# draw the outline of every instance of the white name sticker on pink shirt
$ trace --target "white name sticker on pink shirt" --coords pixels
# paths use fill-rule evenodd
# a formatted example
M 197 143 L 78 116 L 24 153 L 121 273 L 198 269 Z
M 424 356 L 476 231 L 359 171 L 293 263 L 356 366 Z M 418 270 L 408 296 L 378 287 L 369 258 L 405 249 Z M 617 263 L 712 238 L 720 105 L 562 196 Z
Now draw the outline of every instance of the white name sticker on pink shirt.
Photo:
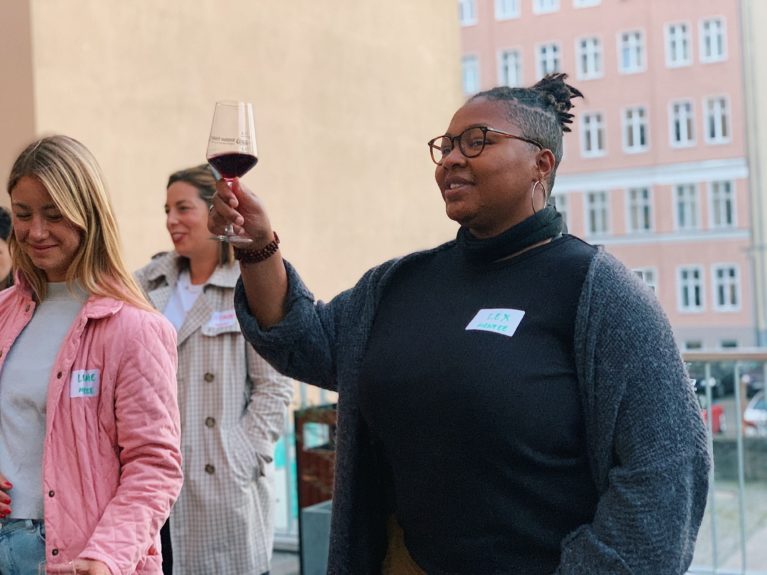
M 237 317 L 234 309 L 229 310 L 216 311 L 212 313 L 206 326 L 210 329 L 218 329 L 236 327 L 237 325 Z
M 94 370 L 77 370 L 72 372 L 70 383 L 70 398 L 83 397 L 91 397 L 98 396 L 100 383 L 100 370 L 96 369 Z
M 523 310 L 495 308 L 493 309 L 481 309 L 464 329 L 469 330 L 478 330 L 494 332 L 509 337 L 513 336 L 516 330 L 525 314 Z

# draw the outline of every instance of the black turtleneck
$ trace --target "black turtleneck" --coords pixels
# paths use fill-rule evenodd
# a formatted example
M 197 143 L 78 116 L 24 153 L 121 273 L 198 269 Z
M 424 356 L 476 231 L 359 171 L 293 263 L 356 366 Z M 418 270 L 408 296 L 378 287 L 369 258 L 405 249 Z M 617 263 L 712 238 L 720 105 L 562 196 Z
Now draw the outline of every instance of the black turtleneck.
M 595 249 L 571 236 L 560 237 L 561 220 L 546 209 L 519 225 L 529 227 L 521 236 L 514 228 L 501 237 L 482 241 L 462 230 L 454 246 L 400 268 L 380 302 L 361 372 L 360 404 L 363 416 L 378 441 L 392 470 L 396 510 L 410 554 L 430 574 L 552 573 L 558 564 L 562 538 L 592 518 L 598 497 L 589 474 L 573 354 L 574 319 L 582 284 Z M 495 261 L 548 238 L 552 241 L 502 261 Z M 525 312 L 516 330 L 510 318 Z M 475 329 L 465 329 L 479 313 Z

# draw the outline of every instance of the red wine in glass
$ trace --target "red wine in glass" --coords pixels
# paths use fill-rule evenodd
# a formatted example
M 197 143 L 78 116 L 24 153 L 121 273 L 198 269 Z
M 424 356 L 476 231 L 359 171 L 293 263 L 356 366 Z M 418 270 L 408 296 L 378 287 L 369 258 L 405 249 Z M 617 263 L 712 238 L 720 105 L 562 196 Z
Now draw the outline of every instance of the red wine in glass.
M 227 182 L 242 176 L 255 166 L 258 160 L 252 105 L 248 102 L 228 101 L 216 102 L 206 156 L 209 163 Z M 215 239 L 243 244 L 252 242 L 251 238 L 235 235 L 232 224 L 228 224 L 223 235 L 215 237 Z
M 208 161 L 219 173 L 225 179 L 230 179 L 242 177 L 246 173 L 255 166 L 258 160 L 256 156 L 249 154 L 234 152 L 232 153 L 224 153 L 209 157 Z

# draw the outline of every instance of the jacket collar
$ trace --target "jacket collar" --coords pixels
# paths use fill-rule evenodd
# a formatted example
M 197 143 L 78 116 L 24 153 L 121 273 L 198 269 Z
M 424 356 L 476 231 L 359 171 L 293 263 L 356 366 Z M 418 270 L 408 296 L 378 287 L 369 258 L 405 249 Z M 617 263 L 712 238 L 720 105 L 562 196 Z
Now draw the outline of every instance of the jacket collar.
M 99 319 L 115 315 L 122 308 L 125 303 L 121 300 L 105 296 L 90 294 L 83 307 L 82 313 L 89 319 Z M 11 289 L 15 289 L 22 301 L 36 306 L 34 299 L 34 295 L 31 287 L 21 274 L 17 274 L 16 279 L 16 283 Z
M 180 256 L 175 252 L 169 252 L 155 258 L 148 266 L 146 274 L 147 280 L 154 283 L 163 278 L 167 284 L 174 287 L 177 282 L 179 274 L 179 260 Z M 239 268 L 235 263 L 227 265 L 219 265 L 205 284 L 223 288 L 228 288 L 233 289 L 240 275 Z

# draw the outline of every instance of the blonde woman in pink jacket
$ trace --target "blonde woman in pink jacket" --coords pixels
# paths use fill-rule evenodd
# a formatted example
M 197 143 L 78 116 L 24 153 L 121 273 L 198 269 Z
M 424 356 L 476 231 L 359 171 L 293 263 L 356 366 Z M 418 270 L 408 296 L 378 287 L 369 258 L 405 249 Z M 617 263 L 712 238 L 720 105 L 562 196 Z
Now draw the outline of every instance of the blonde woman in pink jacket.
M 176 395 L 176 338 L 172 325 L 148 305 L 121 259 L 117 229 L 99 167 L 89 151 L 77 141 L 64 136 L 48 136 L 29 145 L 14 162 L 8 183 L 14 227 L 9 246 L 18 283 L 0 294 L 0 571 L 1 575 L 34 574 L 43 563 L 47 572 L 98 575 L 161 574 L 160 530 L 181 488 L 180 429 Z

